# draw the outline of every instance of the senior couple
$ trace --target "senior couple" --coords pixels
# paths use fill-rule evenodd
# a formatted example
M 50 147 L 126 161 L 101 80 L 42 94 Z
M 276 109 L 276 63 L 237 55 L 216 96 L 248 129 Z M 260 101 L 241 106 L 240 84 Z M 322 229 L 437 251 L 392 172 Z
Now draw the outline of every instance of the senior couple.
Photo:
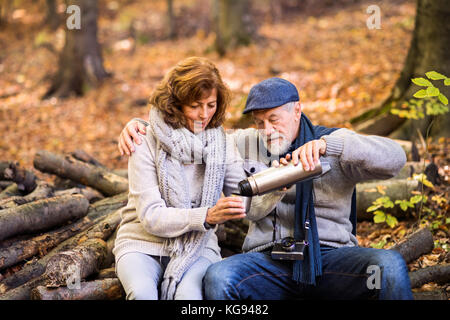
M 133 118 L 119 136 L 119 151 L 128 154 L 129 197 L 127 206 L 121 212 L 121 221 L 114 248 L 117 275 L 125 290 L 127 299 L 181 299 L 185 300 L 208 299 L 412 299 L 407 267 L 400 254 L 394 251 L 359 247 L 356 236 L 355 184 L 364 180 L 392 178 L 405 165 L 405 153 L 397 143 L 384 137 L 360 135 L 346 129 L 329 128 L 313 125 L 302 112 L 297 89 L 291 82 L 278 78 L 270 78 L 252 86 L 243 113 L 251 113 L 256 127 L 226 134 L 222 126 L 230 98 L 230 93 L 215 65 L 205 58 L 191 57 L 176 64 L 157 86 L 149 100 L 150 108 L 148 121 Z M 307 170 L 313 169 L 319 159 L 330 163 L 331 170 L 319 178 L 253 198 L 250 210 L 246 213 L 241 198 L 232 196 L 241 180 L 270 166 L 284 165 L 291 161 Z M 249 228 L 241 253 L 222 259 L 216 234 L 217 226 L 230 219 L 249 219 Z M 303 260 L 276 260 L 271 257 L 272 245 L 286 237 L 307 241 Z M 369 285 L 372 276 L 378 276 L 378 286 Z M 380 274 L 372 275 L 369 266 L 375 266 Z M 305 232 L 305 223 L 309 224 L 309 232 Z

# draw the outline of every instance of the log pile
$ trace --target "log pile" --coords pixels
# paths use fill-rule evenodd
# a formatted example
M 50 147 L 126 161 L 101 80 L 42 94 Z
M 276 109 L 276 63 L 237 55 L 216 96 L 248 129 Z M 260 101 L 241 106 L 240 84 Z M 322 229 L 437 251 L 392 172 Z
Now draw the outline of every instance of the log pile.
M 0 300 L 53 299 L 124 299 L 123 289 L 115 274 L 113 250 L 116 231 L 120 222 L 120 210 L 126 206 L 128 198 L 128 181 L 123 172 L 110 170 L 84 152 L 77 150 L 71 154 L 59 155 L 44 151 L 37 152 L 34 161 L 34 168 L 41 172 L 21 168 L 19 164 L 8 161 L 0 161 Z

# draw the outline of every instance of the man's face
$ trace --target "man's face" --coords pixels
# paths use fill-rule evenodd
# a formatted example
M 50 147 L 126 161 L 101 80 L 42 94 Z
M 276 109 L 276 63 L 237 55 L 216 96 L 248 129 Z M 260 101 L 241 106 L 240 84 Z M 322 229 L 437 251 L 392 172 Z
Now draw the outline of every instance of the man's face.
M 298 101 L 290 111 L 282 106 L 270 109 L 254 111 L 252 113 L 257 128 L 263 139 L 264 144 L 268 151 L 275 155 L 282 154 L 286 152 L 291 144 L 297 137 L 299 130 L 299 124 L 301 113 L 301 107 Z

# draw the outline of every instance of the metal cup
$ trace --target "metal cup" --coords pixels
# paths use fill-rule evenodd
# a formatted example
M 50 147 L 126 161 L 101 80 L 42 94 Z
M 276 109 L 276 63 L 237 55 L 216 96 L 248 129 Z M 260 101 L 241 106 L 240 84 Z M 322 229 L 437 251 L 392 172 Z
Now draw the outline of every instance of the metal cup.
M 241 198 L 245 209 L 245 213 L 248 213 L 250 209 L 252 197 L 243 196 L 237 193 L 232 193 L 231 196 L 235 197 L 239 197 Z

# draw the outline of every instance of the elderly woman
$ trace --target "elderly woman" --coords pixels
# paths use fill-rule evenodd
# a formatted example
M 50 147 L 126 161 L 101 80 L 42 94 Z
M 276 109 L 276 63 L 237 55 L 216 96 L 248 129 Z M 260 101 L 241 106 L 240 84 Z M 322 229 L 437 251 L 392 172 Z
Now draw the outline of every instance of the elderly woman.
M 129 189 L 128 205 L 122 212 L 122 217 L 113 252 L 116 260 L 116 271 L 129 299 L 202 299 L 202 279 L 209 265 L 221 259 L 217 237 L 215 233 L 216 225 L 231 219 L 245 218 L 245 210 L 240 197 L 228 197 L 245 175 L 239 155 L 234 144 L 227 140 L 222 125 L 226 108 L 230 100 L 230 94 L 217 69 L 211 62 L 204 58 L 192 57 L 180 62 L 166 74 L 150 98 L 149 126 L 146 135 L 139 135 L 144 142 L 137 146 L 128 163 Z M 220 198 L 222 191 L 226 197 Z

